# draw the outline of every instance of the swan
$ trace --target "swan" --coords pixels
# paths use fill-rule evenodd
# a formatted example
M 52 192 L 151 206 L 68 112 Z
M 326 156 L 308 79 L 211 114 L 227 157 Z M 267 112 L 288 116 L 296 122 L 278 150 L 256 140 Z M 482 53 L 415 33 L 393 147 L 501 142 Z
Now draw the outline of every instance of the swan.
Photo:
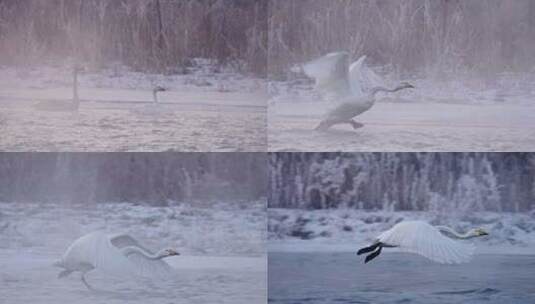
M 390 93 L 409 88 L 415 87 L 405 82 L 392 89 L 388 89 L 382 86 L 383 80 L 364 64 L 366 56 L 362 56 L 356 61 L 350 65 L 349 62 L 349 54 L 346 52 L 333 52 L 307 63 L 302 66 L 301 71 L 309 77 L 315 79 L 315 89 L 326 94 L 332 99 L 336 100 L 338 104 L 335 108 L 328 112 L 325 117 L 315 130 L 326 130 L 336 124 L 349 123 L 355 129 L 362 127 L 363 125 L 353 120 L 354 117 L 367 111 L 374 105 L 376 94 L 380 92 Z
M 80 102 L 78 94 L 78 74 L 86 69 L 78 65 L 73 68 L 73 84 L 72 82 L 73 95 L 72 100 L 50 100 L 42 101 L 34 105 L 35 108 L 39 110 L 52 111 L 78 111 Z
M 167 89 L 163 87 L 159 86 L 155 86 L 152 91 L 153 95 L 153 102 L 157 104 L 158 102 L 159 104 L 158 93 L 158 92 L 162 92 L 167 91 Z
M 459 234 L 449 227 L 443 226 L 433 226 L 423 221 L 404 221 L 395 225 L 390 229 L 380 234 L 372 245 L 360 249 L 356 254 L 359 255 L 366 253 L 371 253 L 365 257 L 365 263 L 371 261 L 381 253 L 382 248 L 396 247 L 403 251 L 418 254 L 437 262 L 447 264 L 456 264 L 470 261 L 474 249 L 473 245 L 457 242 L 451 239 L 468 239 L 476 237 L 488 235 L 486 231 L 481 228 L 472 229 L 465 234 Z
M 410 88 L 414 88 L 414 86 L 406 82 L 402 82 L 396 88 L 390 89 L 382 87 L 374 87 L 371 91 L 368 96 L 364 97 L 356 96 L 348 96 L 342 99 L 339 105 L 338 105 L 333 109 L 328 112 L 324 118 L 316 128 L 315 130 L 324 131 L 337 124 L 343 124 L 348 123 L 356 130 L 364 125 L 355 121 L 353 118 L 369 110 L 374 104 L 376 100 L 376 94 L 380 92 L 391 93 Z
M 111 274 L 128 275 L 151 275 L 170 271 L 170 266 L 161 259 L 168 257 L 180 255 L 175 249 L 163 249 L 154 253 L 140 245 L 134 238 L 126 234 L 120 234 L 110 235 L 97 231 L 85 235 L 74 241 L 67 249 L 59 261 L 55 262 L 53 265 L 64 269 L 58 274 L 58 278 L 62 278 L 74 272 L 82 272 L 81 280 L 88 289 L 93 289 L 87 282 L 85 277 L 87 273 L 95 269 L 98 269 Z

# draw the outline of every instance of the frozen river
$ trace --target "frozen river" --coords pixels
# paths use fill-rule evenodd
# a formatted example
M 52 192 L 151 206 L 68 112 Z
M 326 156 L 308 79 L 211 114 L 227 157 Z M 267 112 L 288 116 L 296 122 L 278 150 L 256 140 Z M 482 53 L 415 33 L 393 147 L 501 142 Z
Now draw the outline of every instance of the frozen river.
M 435 263 L 416 255 L 397 253 L 385 253 L 369 264 L 363 264 L 363 258 L 351 253 L 269 253 L 269 282 L 269 303 L 437 303 L 535 303 L 535 286 L 532 281 L 535 276 L 535 255 L 477 255 L 470 263 L 458 265 L 444 265 Z

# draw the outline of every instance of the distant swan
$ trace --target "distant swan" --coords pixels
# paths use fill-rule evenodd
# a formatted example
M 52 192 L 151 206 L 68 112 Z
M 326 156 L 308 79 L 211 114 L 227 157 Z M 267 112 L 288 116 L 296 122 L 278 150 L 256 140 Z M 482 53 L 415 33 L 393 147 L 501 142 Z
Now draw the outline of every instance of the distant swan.
M 172 256 L 180 255 L 175 249 L 163 249 L 156 253 L 154 253 L 143 247 L 133 238 L 126 234 L 108 235 L 102 232 L 97 231 L 83 236 L 73 242 L 68 248 L 60 260 L 53 265 L 65 269 L 59 273 L 58 278 L 64 277 L 72 273 L 77 271 L 82 273 L 81 280 L 87 288 L 92 289 L 86 280 L 85 275 L 96 268 L 112 274 L 143 274 L 160 271 L 168 271 L 170 266 L 161 259 Z
M 381 252 L 382 248 L 396 247 L 403 251 L 418 254 L 437 262 L 448 264 L 456 264 L 466 262 L 470 260 L 474 250 L 473 246 L 469 244 L 464 244 L 453 240 L 450 238 L 463 239 L 468 239 L 476 237 L 488 235 L 486 231 L 480 228 L 473 229 L 464 234 L 459 234 L 449 227 L 443 226 L 433 226 L 423 221 L 404 221 L 395 225 L 390 229 L 380 234 L 372 245 L 361 249 L 356 253 L 359 255 L 372 252 L 365 259 L 365 264 L 377 257 Z M 449 235 L 451 238 L 444 236 Z
M 80 66 L 75 66 L 73 69 L 73 81 L 72 85 L 73 95 L 72 100 L 48 100 L 37 103 L 34 107 L 39 110 L 52 111 L 78 111 L 80 102 L 78 94 L 78 74 L 84 70 L 84 68 Z

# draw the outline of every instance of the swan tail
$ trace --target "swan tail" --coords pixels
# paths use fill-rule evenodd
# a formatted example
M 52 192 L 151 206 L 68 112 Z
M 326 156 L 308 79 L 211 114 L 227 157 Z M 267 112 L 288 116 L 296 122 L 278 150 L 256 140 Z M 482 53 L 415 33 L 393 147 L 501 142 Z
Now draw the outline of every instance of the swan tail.
M 370 246 L 362 248 L 359 251 L 358 249 L 357 255 L 359 255 L 370 252 L 375 251 L 377 247 L 381 246 L 381 243 L 379 242 Z
M 374 259 L 375 258 L 381 253 L 382 247 L 380 244 L 378 250 L 372 253 L 367 256 L 366 255 L 365 262 L 366 263 L 367 263 Z

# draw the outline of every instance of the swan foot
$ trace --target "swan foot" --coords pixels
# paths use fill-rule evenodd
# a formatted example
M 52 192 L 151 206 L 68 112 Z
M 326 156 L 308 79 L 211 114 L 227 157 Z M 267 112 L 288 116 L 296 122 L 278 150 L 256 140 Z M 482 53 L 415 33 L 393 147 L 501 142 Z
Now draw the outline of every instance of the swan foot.
M 353 120 L 349 120 L 348 122 L 355 130 L 363 127 L 364 125 L 361 123 L 357 122 Z
M 372 253 L 367 256 L 366 255 L 365 262 L 366 263 L 367 263 L 375 258 L 381 253 L 382 247 L 380 244 L 377 251 L 376 249 L 376 251 Z
M 85 278 L 85 274 L 82 274 L 81 279 L 84 284 L 89 290 L 94 291 L 96 290 L 88 284 Z
M 359 251 L 358 249 L 357 255 L 359 255 L 370 252 L 375 251 L 377 248 L 378 247 L 383 245 L 379 242 L 376 243 L 370 246 L 362 248 Z

